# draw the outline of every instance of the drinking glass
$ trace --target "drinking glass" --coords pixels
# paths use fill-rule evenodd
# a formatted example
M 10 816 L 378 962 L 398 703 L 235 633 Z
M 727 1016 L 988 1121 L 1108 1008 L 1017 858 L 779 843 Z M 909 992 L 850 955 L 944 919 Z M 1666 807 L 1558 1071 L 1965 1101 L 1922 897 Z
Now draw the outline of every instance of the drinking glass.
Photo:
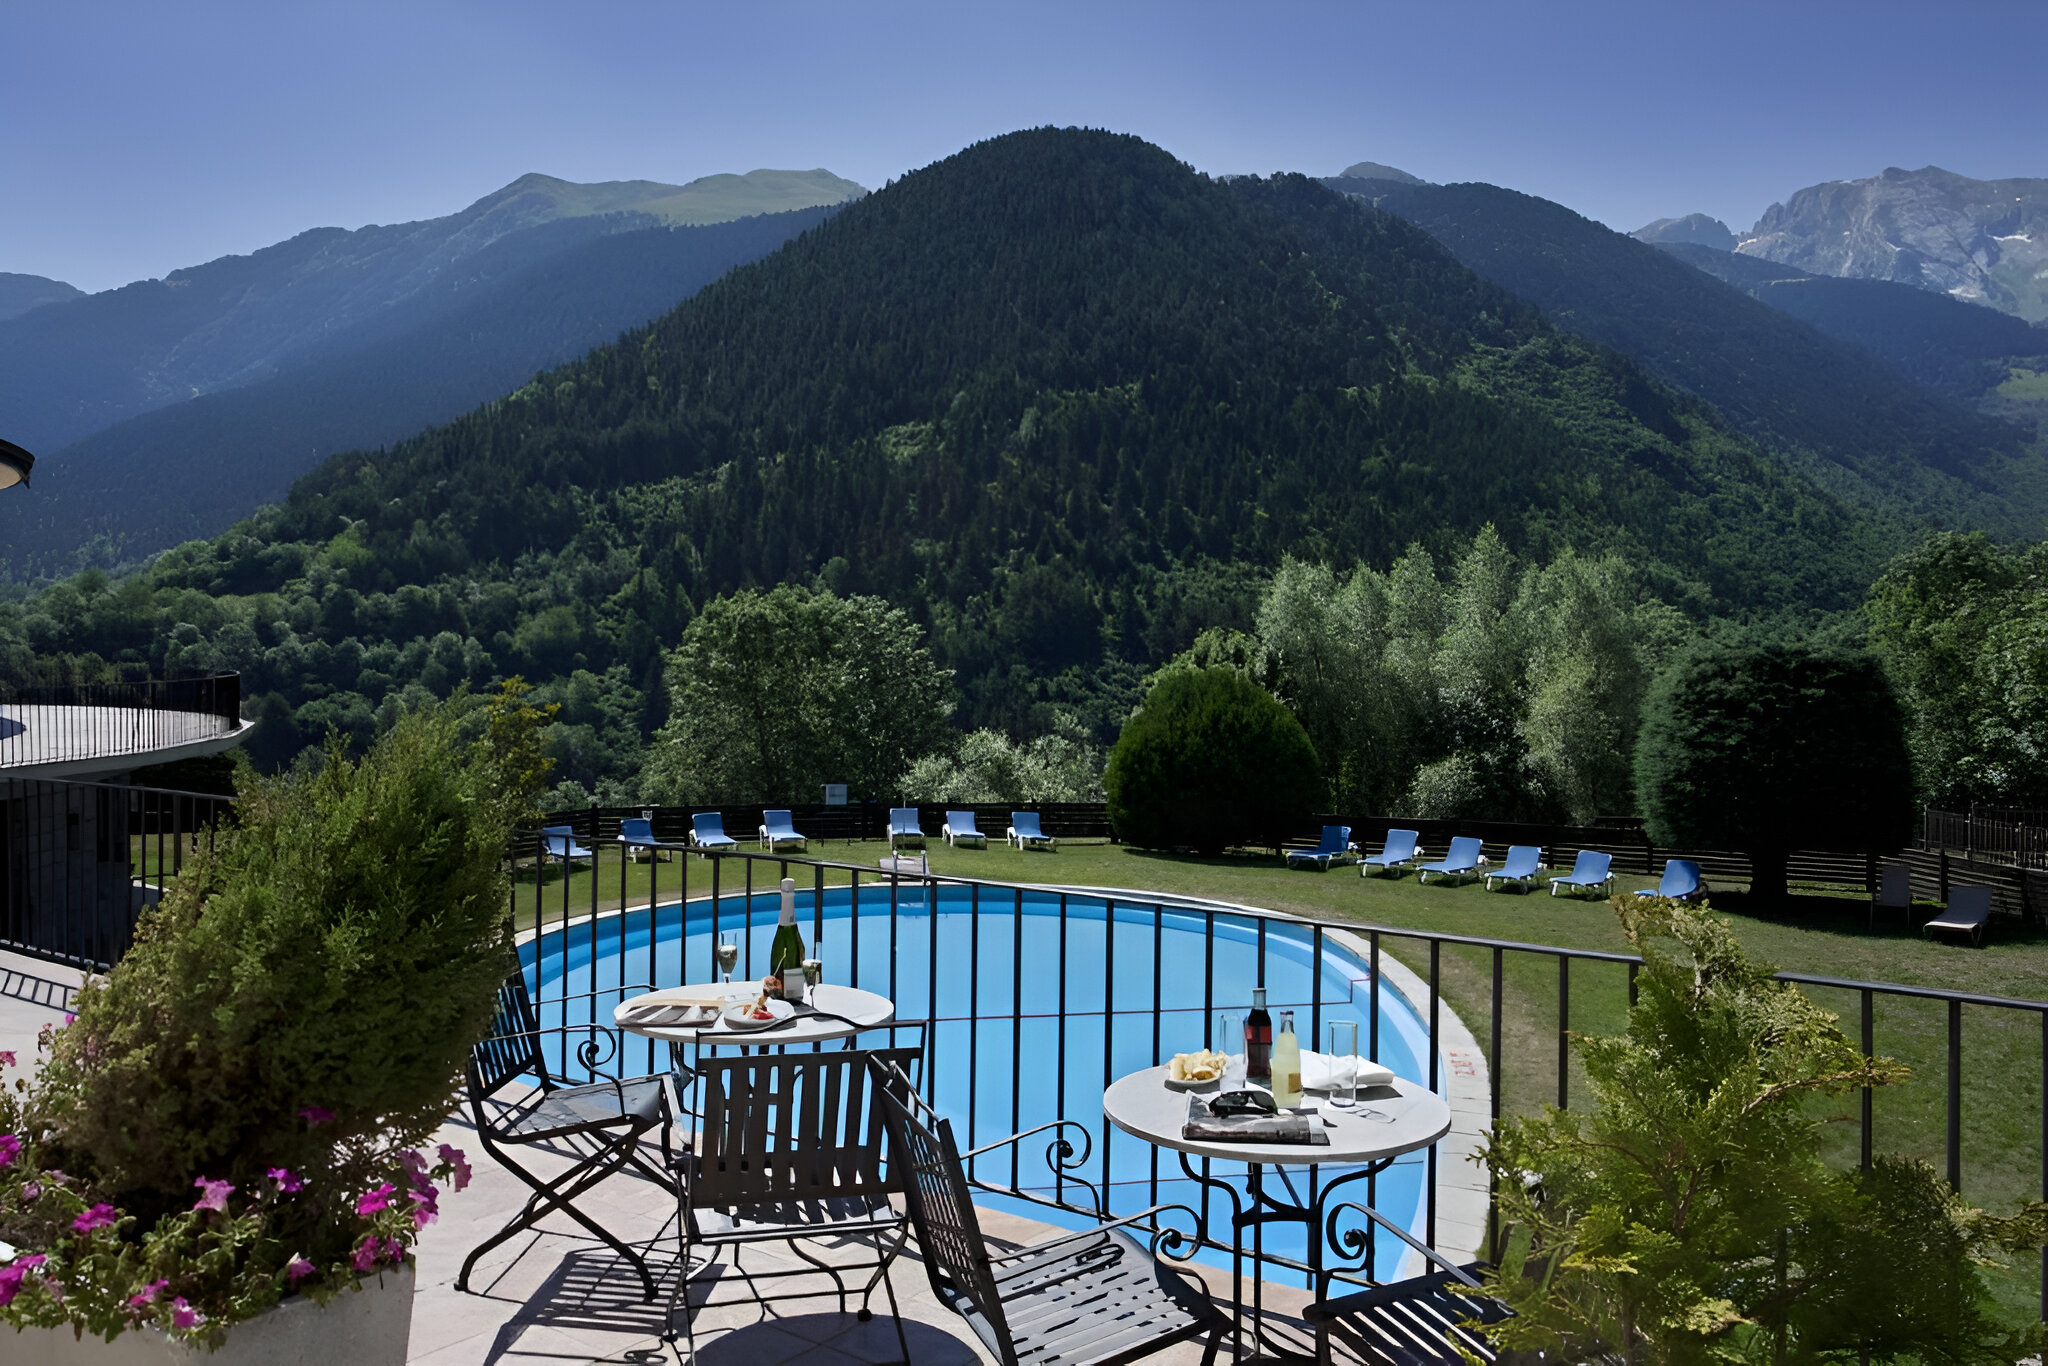
M 1356 1102 L 1358 1023 L 1354 1020 L 1337 1020 L 1328 1023 L 1328 1051 L 1332 1073 L 1329 1102 L 1333 1107 L 1350 1109 Z
M 822 981 L 822 960 L 814 957 L 803 960 L 802 969 L 806 987 L 807 999 L 818 987 Z
M 723 975 L 722 984 L 730 985 L 732 978 L 731 974 L 737 964 L 739 955 L 739 945 L 737 932 L 720 932 L 716 950 L 718 964 Z
M 1212 1050 L 1224 1054 L 1226 1059 L 1223 1076 L 1219 1087 L 1220 1091 L 1243 1089 L 1245 1076 L 1244 1034 L 1241 1018 L 1235 1011 L 1218 1012 Z

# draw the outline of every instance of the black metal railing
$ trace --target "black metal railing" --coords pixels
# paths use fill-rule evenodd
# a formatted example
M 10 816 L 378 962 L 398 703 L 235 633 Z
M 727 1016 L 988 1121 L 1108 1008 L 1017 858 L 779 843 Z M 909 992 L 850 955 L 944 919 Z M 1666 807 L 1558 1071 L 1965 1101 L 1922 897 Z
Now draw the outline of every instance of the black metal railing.
M 1104 1121 L 1099 1096 L 1118 1072 L 1164 1060 L 1162 1020 L 1200 1008 L 1204 1043 L 1216 1010 L 1247 1002 L 1216 999 L 1220 955 L 1249 954 L 1256 981 L 1274 985 L 1275 946 L 1306 938 L 1312 966 L 1304 999 L 1273 1001 L 1307 1013 L 1311 1040 L 1339 1001 L 1323 989 L 1325 945 L 1350 942 L 1364 968 L 1362 1049 L 1381 1056 L 1383 969 L 1394 948 L 1422 985 L 1408 1006 L 1424 1037 L 1414 1079 L 1441 1093 L 1449 1090 L 1443 1021 L 1450 997 L 1481 1043 L 1489 1077 L 1486 1111 L 1492 1118 L 1574 1100 L 1573 1031 L 1610 1032 L 1621 1027 L 1641 962 L 1631 955 L 1275 913 L 1148 892 L 1037 887 L 960 877 L 922 877 L 858 864 L 739 851 L 705 858 L 673 845 L 669 861 L 630 866 L 617 844 L 590 843 L 589 866 L 537 858 L 538 838 L 530 831 L 517 842 L 511 906 L 538 1005 L 564 1023 L 610 1024 L 612 1006 L 640 984 L 716 980 L 712 946 L 719 930 L 746 930 L 739 980 L 760 970 L 755 939 L 775 924 L 771 896 L 784 876 L 795 878 L 811 943 L 835 933 L 829 977 L 923 1007 L 912 1015 L 933 1040 L 927 1085 L 946 1093 L 970 1142 L 1019 1127 L 1018 1075 L 1026 1066 L 1050 1066 L 1058 1084 L 1055 1118 L 1087 1127 L 1092 1149 L 1033 1183 L 1010 1156 L 1007 1180 L 977 1172 L 980 1187 L 1083 1218 L 1096 1212 L 1079 1192 L 1133 1184 L 1117 1155 L 1139 1145 Z M 1912 1081 L 1859 1099 L 1857 1150 L 1838 1150 L 1840 1160 L 1869 1163 L 1877 1151 L 1900 1150 L 1943 1161 L 1952 1187 L 1995 1203 L 2033 1194 L 2009 1189 L 2026 1161 L 2006 1151 L 1973 1162 L 1967 1144 L 1987 1114 L 2005 1124 L 2014 1105 L 2039 1104 L 2041 1142 L 2036 1161 L 2041 1198 L 2048 1199 L 2048 1002 L 1786 972 L 1779 977 L 1848 1006 L 1866 1054 L 1890 1053 L 1917 1065 Z M 1054 996 L 1038 1010 L 1024 1004 L 1026 898 L 1048 922 L 1032 932 L 1057 947 Z M 1206 945 L 1201 961 L 1163 966 L 1160 929 L 1170 918 L 1199 925 Z M 1440 1143 L 1423 1152 L 1422 1240 L 1439 1246 Z M 1966 1020 L 1996 1055 L 1971 1087 L 1965 1085 Z M 1201 1246 L 1227 1253 L 1204 1188 L 1198 1197 Z M 940 944 L 941 895 L 964 901 L 967 924 Z M 1104 963 L 1079 963 L 1069 951 L 1101 919 Z M 1373 1239 L 1362 1239 L 1362 1260 L 1338 1271 L 1338 1279 L 1377 1280 Z M 1159 1153 L 1138 1183 L 1146 1205 L 1161 1203 Z M 1263 1262 L 1298 1274 L 1308 1270 L 1301 1258 L 1267 1249 Z M 2043 1251 L 2039 1310 L 2048 1319 L 2048 1251 Z M 643 1040 L 647 1070 L 665 1065 L 654 1043 Z M 1940 1011 L 1938 1029 L 1912 1012 Z M 2029 1077 L 2040 1077 L 2040 1096 L 2028 1098 Z
M 109 969 L 132 944 L 136 922 L 199 846 L 210 846 L 233 801 L 223 796 L 108 784 L 0 777 L 0 948 L 93 971 Z
M 241 689 L 239 673 L 229 672 L 194 677 L 106 683 L 66 683 L 25 687 L 0 683 L 0 770 L 145 754 L 232 733 L 241 722 Z
M 1974 807 L 1966 813 L 1926 809 L 1923 818 L 1923 848 L 2018 868 L 2048 869 L 2048 813 L 2026 809 Z

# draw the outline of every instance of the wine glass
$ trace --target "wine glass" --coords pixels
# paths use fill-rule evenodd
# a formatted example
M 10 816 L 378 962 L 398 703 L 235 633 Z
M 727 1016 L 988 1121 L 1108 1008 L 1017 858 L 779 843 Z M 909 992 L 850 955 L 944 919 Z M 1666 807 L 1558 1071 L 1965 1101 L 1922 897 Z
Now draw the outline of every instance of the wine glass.
M 732 979 L 731 975 L 738 962 L 739 954 L 738 936 L 736 932 L 721 932 L 716 947 L 717 962 L 723 974 L 722 985 L 730 985 Z

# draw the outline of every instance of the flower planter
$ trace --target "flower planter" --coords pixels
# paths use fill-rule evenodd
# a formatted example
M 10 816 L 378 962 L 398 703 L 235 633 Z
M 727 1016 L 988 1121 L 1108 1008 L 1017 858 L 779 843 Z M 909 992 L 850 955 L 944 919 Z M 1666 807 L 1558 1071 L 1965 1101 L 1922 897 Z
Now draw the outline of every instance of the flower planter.
M 70 1328 L 32 1328 L 18 1332 L 0 1324 L 0 1366 L 195 1366 L 325 1366 L 340 1361 L 355 1366 L 401 1366 L 406 1361 L 413 1304 L 414 1270 L 408 1266 L 366 1282 L 359 1292 L 343 1292 L 323 1307 L 307 1298 L 293 1298 L 230 1328 L 220 1350 L 172 1341 L 153 1328 L 125 1332 L 111 1342 L 95 1337 L 75 1338 Z

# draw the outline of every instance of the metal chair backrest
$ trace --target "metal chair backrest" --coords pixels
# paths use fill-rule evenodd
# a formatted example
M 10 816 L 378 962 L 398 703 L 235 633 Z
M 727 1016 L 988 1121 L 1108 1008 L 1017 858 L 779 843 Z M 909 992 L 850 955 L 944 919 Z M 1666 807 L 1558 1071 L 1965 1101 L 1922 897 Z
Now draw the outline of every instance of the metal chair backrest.
M 797 832 L 794 832 L 792 811 L 787 809 L 763 811 L 763 823 L 771 837 L 796 837 Z
M 1578 853 L 1570 876 L 1576 881 L 1595 882 L 1607 879 L 1611 872 L 1612 855 L 1608 852 L 1582 849 Z
M 700 1158 L 688 1192 L 693 1209 L 718 1209 L 819 1200 L 882 1198 L 902 1192 L 901 1174 L 883 1165 L 884 1117 L 875 1099 L 887 1089 L 875 1079 L 884 1074 L 902 1079 L 887 1084 L 910 1087 L 923 1053 L 919 1048 L 901 1048 L 700 1059 L 695 1065 L 703 1097 Z
M 1478 837 L 1460 836 L 1452 839 L 1444 860 L 1445 863 L 1455 868 L 1463 868 L 1476 866 L 1483 849 L 1483 843 Z
M 1011 826 L 1019 838 L 1035 840 L 1046 838 L 1041 831 L 1038 814 L 1034 812 L 1013 812 L 1011 816 Z
M 626 818 L 621 821 L 620 839 L 623 843 L 652 844 L 656 842 L 652 829 L 651 820 L 643 818 Z
M 879 1096 L 888 1131 L 891 1165 L 902 1169 L 898 1180 L 934 1292 L 943 1299 L 964 1298 L 984 1321 L 1003 1366 L 1016 1366 L 1017 1352 L 1004 1312 L 989 1253 L 979 1226 L 950 1123 L 925 1107 L 913 1088 L 891 1087 Z
M 1351 827 L 1346 826 L 1324 826 L 1322 829 L 1321 842 L 1315 853 L 1336 855 L 1346 852 L 1349 844 Z
M 699 812 L 692 815 L 693 835 L 701 842 L 710 839 L 725 841 L 729 839 L 722 828 L 722 812 Z
M 922 834 L 918 808 L 891 808 L 891 832 L 899 834 Z
M 1659 887 L 1659 894 L 1670 897 L 1681 897 L 1688 896 L 1700 888 L 1700 871 L 1697 862 L 1680 859 L 1671 859 L 1667 863 Z
M 544 1091 L 553 1085 L 541 1051 L 538 1019 L 528 992 L 523 968 L 516 968 L 499 986 L 493 1017 L 486 1035 L 472 1047 L 467 1067 L 472 1106 L 477 1110 L 479 1124 L 483 1123 L 481 1106 L 484 1100 L 510 1080 L 531 1075 Z
M 1541 859 L 1542 849 L 1537 846 L 1511 846 L 1507 852 L 1498 876 L 1513 878 L 1525 878 L 1534 874 Z
M 967 811 L 948 810 L 946 814 L 947 829 L 956 836 L 963 835 L 980 837 L 980 833 L 976 827 L 974 813 Z
M 1906 908 L 1912 905 L 1911 878 L 1910 868 L 1906 864 L 1894 863 L 1883 865 L 1876 905 L 1888 908 Z
M 1992 908 L 1993 888 L 1986 886 L 1952 886 L 1950 892 L 1945 914 L 1962 919 L 1987 920 Z
M 1390 861 L 1403 861 L 1414 858 L 1418 850 L 1419 832 L 1413 830 L 1397 829 L 1390 829 L 1387 834 L 1381 857 Z

